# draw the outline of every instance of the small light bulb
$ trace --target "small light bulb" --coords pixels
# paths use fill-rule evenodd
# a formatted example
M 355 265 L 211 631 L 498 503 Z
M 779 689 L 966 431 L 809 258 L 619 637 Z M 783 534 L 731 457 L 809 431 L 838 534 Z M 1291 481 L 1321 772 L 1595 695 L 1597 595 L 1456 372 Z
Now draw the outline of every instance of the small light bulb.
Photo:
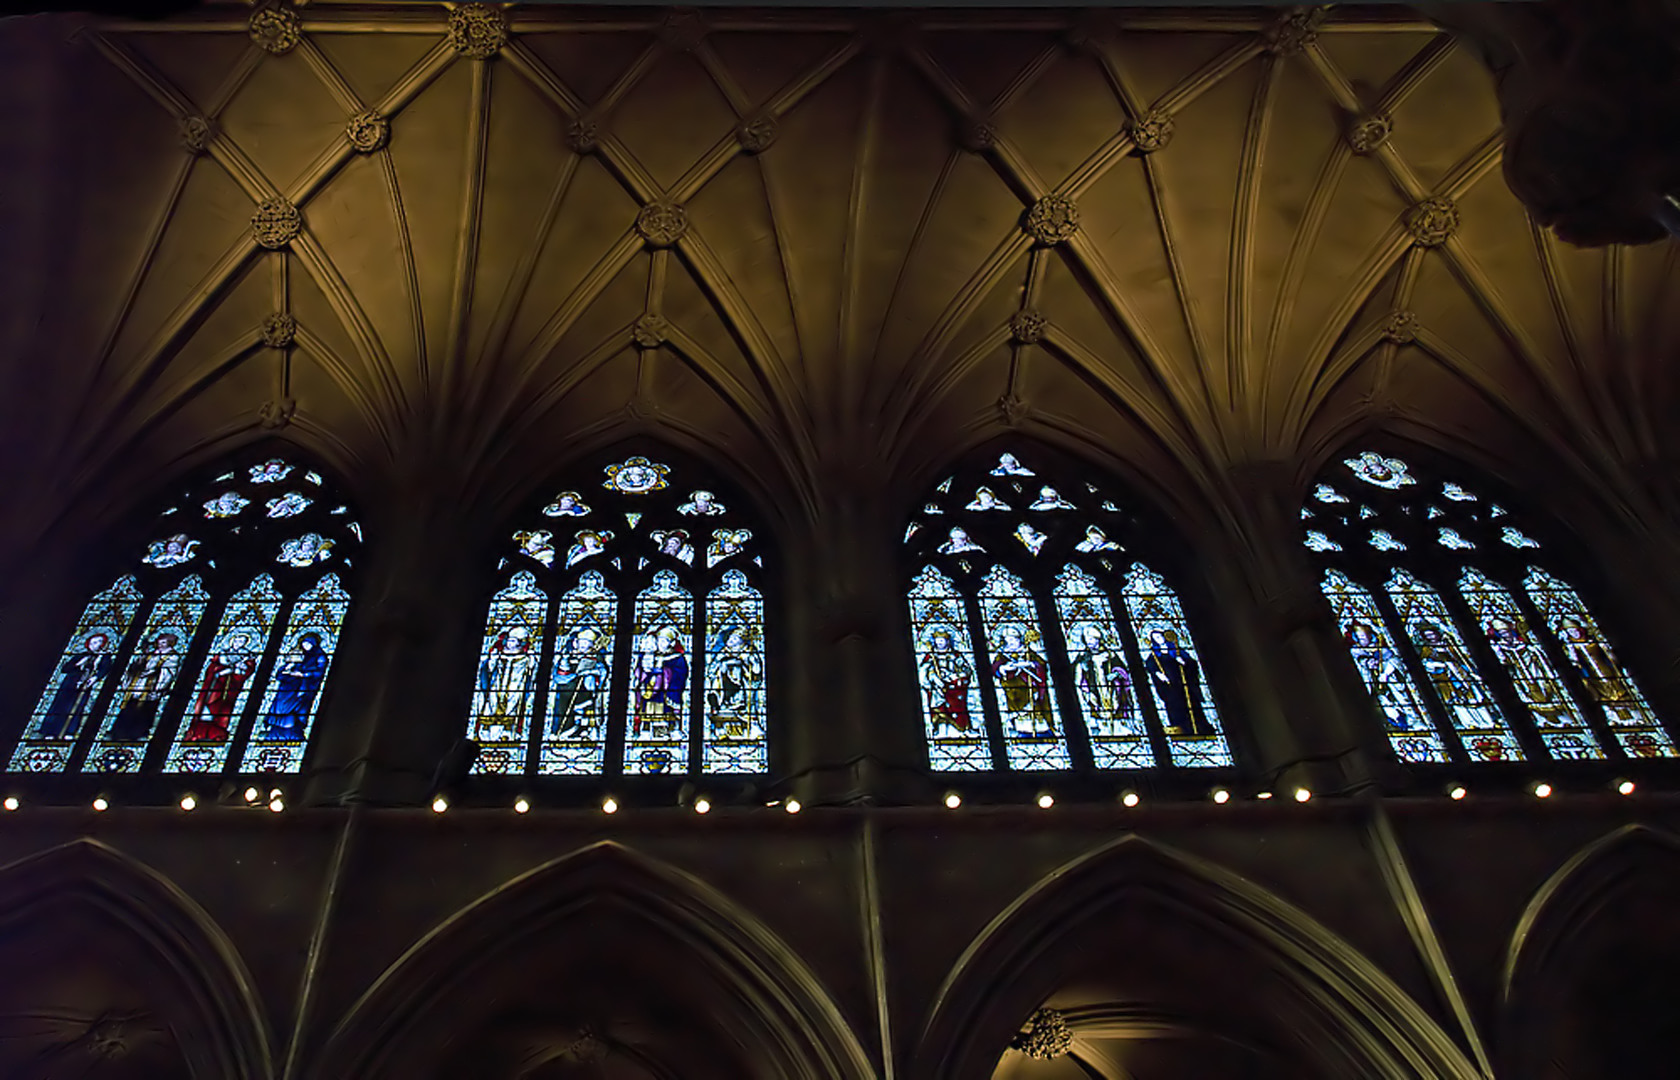
M 1041 793 L 1037 798 L 1037 805 L 1042 809 L 1050 809 L 1054 804 L 1054 797 L 1049 793 Z
M 604 813 L 613 814 L 617 812 L 619 808 L 618 802 L 612 796 L 606 796 L 601 803 L 601 808 Z
M 244 793 L 244 797 L 247 803 L 257 803 L 261 798 L 261 792 L 255 787 L 248 787 Z
M 270 800 L 279 799 L 283 799 L 284 795 L 283 790 L 278 788 L 273 788 L 269 793 Z
M 280 813 L 285 809 L 285 805 L 283 799 L 279 798 L 274 798 L 267 804 L 270 811 L 274 813 Z
M 92 808 L 98 812 L 102 812 L 108 809 L 109 803 L 105 797 L 101 796 L 95 798 L 92 803 Z
M 1227 789 L 1220 788 L 1213 791 L 1211 797 L 1214 802 L 1221 805 L 1228 803 L 1231 797 L 1230 793 Z
M 195 809 L 197 805 L 197 801 L 194 795 L 189 793 L 183 796 L 180 800 L 179 805 L 182 810 L 189 812 Z
M 15 796 L 8 796 L 4 801 L 3 805 L 5 810 L 9 812 L 18 810 L 20 805 L 20 800 Z
M 1126 791 L 1122 797 L 1122 801 L 1123 805 L 1129 808 L 1136 807 L 1140 801 L 1140 797 L 1136 792 L 1130 791 Z
M 518 797 L 512 806 L 516 813 L 523 814 L 527 813 L 531 808 L 530 802 L 524 797 Z
M 788 814 L 798 814 L 802 809 L 802 805 L 797 799 L 789 798 L 784 804 L 784 808 Z
M 959 793 L 953 792 L 945 794 L 944 801 L 946 807 L 953 810 L 959 808 L 962 804 L 962 799 Z
M 1311 800 L 1312 794 L 1309 789 L 1303 787 L 1295 789 L 1294 795 L 1295 801 L 1301 803 L 1305 803 Z
M 1633 781 L 1624 779 L 1618 782 L 1616 786 L 1617 792 L 1624 796 L 1631 796 L 1637 788 Z
M 1455 784 L 1450 786 L 1447 792 L 1449 798 L 1455 801 L 1460 801 L 1467 797 L 1467 790 L 1463 785 Z
M 431 807 L 434 812 L 440 814 L 445 812 L 449 807 L 449 802 L 444 796 L 439 795 L 431 802 Z
M 1273 793 L 1269 791 L 1264 791 L 1257 793 L 1256 798 L 1263 800 L 1268 800 L 1273 797 Z
M 709 812 L 711 808 L 711 804 L 707 798 L 701 797 L 696 800 L 693 805 L 694 811 L 698 814 L 705 814 Z
M 1549 797 L 1552 793 L 1552 787 L 1549 783 L 1539 782 L 1533 786 L 1533 793 L 1536 797 L 1544 799 Z

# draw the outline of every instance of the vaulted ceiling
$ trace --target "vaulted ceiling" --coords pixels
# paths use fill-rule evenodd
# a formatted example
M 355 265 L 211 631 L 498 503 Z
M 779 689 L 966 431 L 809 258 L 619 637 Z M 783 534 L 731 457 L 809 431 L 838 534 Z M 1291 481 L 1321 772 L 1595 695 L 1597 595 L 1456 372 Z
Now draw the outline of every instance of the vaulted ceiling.
M 957 450 L 1013 427 L 1078 446 L 1170 488 L 1212 494 L 1239 463 L 1281 459 L 1302 473 L 1355 431 L 1394 423 L 1496 462 L 1538 455 L 1586 471 L 1669 451 L 1670 384 L 1658 362 L 1679 330 L 1673 245 L 1579 251 L 1536 229 L 1503 183 L 1492 76 L 1449 36 L 1402 7 L 1340 7 L 1324 21 L 1275 9 L 889 14 L 779 11 L 354 6 L 318 1 L 258 23 L 246 5 L 215 6 L 159 24 L 16 22 L 0 31 L 11 66 L 5 90 L 39 197 L 7 200 L 28 257 L 7 269 L 14 361 L 6 364 L 8 461 L 20 503 L 124 477 L 124 487 L 282 425 L 361 483 L 422 468 L 464 499 L 520 499 L 565 456 L 635 430 L 709 447 L 783 513 L 818 506 L 825 484 L 920 485 Z M 253 212 L 276 197 L 299 210 L 299 229 L 256 235 Z

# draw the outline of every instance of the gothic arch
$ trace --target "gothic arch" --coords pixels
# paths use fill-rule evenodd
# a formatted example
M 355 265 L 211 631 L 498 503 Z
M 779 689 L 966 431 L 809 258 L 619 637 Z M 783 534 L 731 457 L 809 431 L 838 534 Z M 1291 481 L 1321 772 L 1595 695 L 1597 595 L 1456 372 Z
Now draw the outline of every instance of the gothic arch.
M 610 841 L 602 841 L 519 875 L 452 915 L 408 950 L 356 1003 L 331 1037 L 313 1076 L 357 1079 L 416 1075 L 411 1064 L 456 1051 L 469 1023 L 451 1010 L 474 997 L 494 997 L 534 971 L 549 983 L 563 983 L 570 973 L 594 985 L 602 970 L 566 970 L 567 959 L 595 946 L 617 949 L 645 937 L 677 955 L 661 963 L 660 976 L 676 984 L 690 968 L 699 972 L 713 996 L 681 1003 L 686 1017 L 705 1016 L 744 1057 L 735 1075 L 796 1080 L 862 1080 L 873 1075 L 868 1058 L 826 990 L 798 956 L 750 913 L 688 873 Z M 658 1051 L 645 1037 L 618 1033 L 639 1024 L 607 1016 L 574 1016 L 568 1020 L 538 1019 L 570 1034 L 526 1052 L 525 1064 L 558 1059 L 595 1039 L 598 1052 L 617 1052 L 647 1071 L 628 1075 L 667 1076 Z M 475 1009 L 493 1027 L 496 1007 L 527 1005 L 519 996 L 529 985 L 514 989 L 511 999 Z
M 1179 954 L 1197 997 L 1224 982 L 1241 984 L 1243 972 L 1223 966 L 1240 962 L 1269 983 L 1243 986 L 1236 996 L 1239 1011 L 1269 1022 L 1273 1041 L 1292 1037 L 1295 1051 L 1320 1076 L 1391 1080 L 1477 1077 L 1478 1072 L 1429 1016 L 1365 956 L 1295 907 L 1261 887 L 1219 866 L 1130 835 L 1055 869 L 1003 910 L 966 950 L 937 993 L 910 1072 L 918 1080 L 949 1080 L 988 1075 L 1029 1013 L 1093 963 L 1104 926 L 1142 908 L 1157 931 L 1190 930 L 1193 945 Z M 1210 1017 L 1219 1009 L 1216 992 L 1202 1006 Z M 1193 967 L 1218 960 L 1198 981 Z
M 1663 987 L 1657 1001 L 1639 1001 L 1659 1007 L 1668 999 L 1673 963 L 1680 958 L 1680 935 L 1666 926 L 1680 896 L 1680 837 L 1630 823 L 1585 846 L 1559 867 L 1530 900 L 1511 938 L 1502 983 L 1501 1047 L 1505 1074 L 1515 1078 L 1544 1077 L 1584 1055 L 1602 1067 L 1627 1054 L 1642 1064 L 1651 1061 L 1652 1044 L 1612 1038 L 1627 1028 L 1604 1029 L 1601 1014 L 1629 1004 L 1619 993 L 1628 988 L 1637 996 L 1643 967 L 1650 974 L 1643 988 Z M 1605 982 L 1617 988 L 1610 995 L 1594 990 Z M 1632 1023 L 1637 1015 L 1625 1009 L 1619 1019 Z M 1641 1075 L 1623 1068 L 1603 1075 Z M 1596 1007 L 1584 1011 L 1585 999 L 1596 1001 Z M 1568 1075 L 1593 1074 L 1571 1070 Z
M 147 1006 L 155 1007 L 157 1030 L 168 1029 L 192 1077 L 204 1080 L 263 1080 L 273 1075 L 270 1038 L 258 993 L 236 949 L 212 918 L 170 880 L 138 861 L 98 841 L 86 837 L 0 867 L 0 955 L 41 936 L 46 928 L 64 927 L 91 949 L 105 942 L 126 946 L 120 982 L 138 989 Z M 90 1030 L 104 1018 L 92 1004 L 82 1024 Z M 121 1029 L 110 1032 L 112 1039 L 124 1039 Z M 147 1026 L 143 1016 L 128 1025 Z M 54 956 L 68 961 L 68 952 Z

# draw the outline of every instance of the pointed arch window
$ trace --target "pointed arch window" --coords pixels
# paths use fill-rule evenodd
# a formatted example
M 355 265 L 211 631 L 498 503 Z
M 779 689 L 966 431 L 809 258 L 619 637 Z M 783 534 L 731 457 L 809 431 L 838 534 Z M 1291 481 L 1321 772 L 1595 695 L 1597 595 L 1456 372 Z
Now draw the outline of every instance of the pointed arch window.
M 678 468 L 641 455 L 617 458 L 552 498 L 526 526 L 514 532 L 498 568 L 499 586 L 490 603 L 466 731 L 481 747 L 472 771 L 491 775 L 593 776 L 668 776 L 765 773 L 769 764 L 762 546 L 740 499 L 696 469 Z
M 11 772 L 116 774 L 291 774 L 301 770 L 351 598 L 346 585 L 362 543 L 362 530 L 350 506 L 322 473 L 285 457 L 273 457 L 220 472 L 207 482 L 185 490 L 162 514 L 134 569 L 91 598 L 7 762 Z
M 1305 543 L 1322 565 L 1322 589 L 1332 605 L 1356 666 L 1385 720 L 1391 745 L 1401 760 L 1418 763 L 1665 758 L 1676 756 L 1674 743 L 1578 594 L 1564 581 L 1567 570 L 1516 513 L 1431 469 L 1373 451 L 1349 456 L 1328 469 L 1302 509 Z
M 1178 595 L 1158 570 L 1160 539 L 1098 485 L 1054 467 L 1050 455 L 1018 451 L 965 467 L 939 484 L 909 524 L 904 539 L 913 573 L 907 595 L 919 691 L 931 767 L 943 772 L 1046 771 L 1079 768 L 1225 767 L 1234 764 L 1197 644 Z

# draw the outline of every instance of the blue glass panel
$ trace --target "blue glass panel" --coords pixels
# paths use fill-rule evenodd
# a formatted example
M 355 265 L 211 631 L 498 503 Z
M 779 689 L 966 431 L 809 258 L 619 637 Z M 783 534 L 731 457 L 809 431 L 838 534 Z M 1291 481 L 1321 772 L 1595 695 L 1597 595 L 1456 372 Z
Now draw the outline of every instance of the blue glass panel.
M 705 659 L 705 724 L 701 766 L 705 773 L 760 773 L 768 770 L 766 706 L 764 692 L 764 606 L 762 596 L 748 584 L 745 573 L 731 569 L 707 598 L 706 621 L 709 641 Z
M 599 572 L 589 571 L 559 600 L 555 655 L 550 680 L 550 694 L 537 768 L 539 773 L 565 775 L 599 775 L 603 770 L 617 602 Z
M 548 602 L 546 594 L 537 589 L 533 574 L 521 570 L 492 599 L 487 620 L 467 736 L 479 743 L 481 749 L 472 771 L 476 773 L 517 774 L 524 771 L 526 738 L 535 709 L 537 667 L 541 652 Z
M 1159 575 L 1139 564 L 1130 571 L 1124 589 L 1125 604 L 1143 654 L 1144 672 L 1157 704 L 1175 766 L 1227 767 L 1233 763 L 1180 600 Z
M 1128 669 L 1124 650 L 1109 599 L 1089 574 L 1072 564 L 1062 569 L 1055 591 L 1056 605 L 1068 651 L 1070 672 L 1078 706 L 1084 720 L 1095 764 L 1099 768 L 1145 768 L 1156 764 L 1145 721 L 1136 698 L 1132 673 Z
M 14 751 L 9 766 L 9 771 L 56 772 L 65 770 L 77 738 L 81 734 L 113 665 L 114 657 L 139 609 L 142 599 L 133 576 L 126 576 L 90 600 L 58 661 L 55 672 L 32 715 L 25 735 Z
M 294 603 L 281 634 L 280 650 L 240 766 L 243 773 L 297 773 L 301 768 L 350 599 L 336 575 L 328 572 Z
M 687 772 L 688 758 L 690 655 L 693 642 L 693 599 L 670 570 L 659 570 L 654 576 L 653 584 L 639 594 L 635 603 L 634 643 L 630 681 L 630 715 L 626 733 L 624 771 L 628 774 L 663 774 Z
M 1460 575 L 1459 588 L 1535 724 L 1542 741 L 1554 758 L 1565 760 L 1601 759 L 1605 756 L 1595 736 L 1537 638 L 1532 633 L 1510 593 L 1478 571 L 1469 568 Z
M 931 767 L 937 771 L 985 771 L 992 768 L 973 656 L 973 646 L 963 600 L 952 580 L 932 567 L 925 567 L 914 580 L 909 593 L 912 638 L 917 652 L 918 681 L 921 691 Z
M 1616 739 L 1629 757 L 1638 759 L 1676 757 L 1675 745 L 1637 685 L 1623 667 L 1581 598 L 1567 584 L 1538 568 L 1530 568 L 1524 582 L 1529 597 L 1544 616 L 1570 665 L 1590 696 L 1600 705 Z
M 1400 656 L 1382 614 L 1372 596 L 1338 571 L 1328 571 L 1321 586 L 1335 613 L 1355 665 L 1384 718 L 1391 745 L 1403 761 L 1423 763 L 1446 763 L 1447 753 L 1415 683 Z
M 111 702 L 106 706 L 104 722 L 84 764 L 83 771 L 132 773 L 140 770 L 150 739 L 180 671 L 180 667 L 210 598 L 198 576 L 192 576 L 156 600 Z
M 204 667 L 163 768 L 165 772 L 218 773 L 224 770 L 233 738 L 251 692 L 253 679 L 266 650 L 282 599 L 270 575 L 264 574 L 255 579 L 246 589 L 232 597 L 224 611 Z

